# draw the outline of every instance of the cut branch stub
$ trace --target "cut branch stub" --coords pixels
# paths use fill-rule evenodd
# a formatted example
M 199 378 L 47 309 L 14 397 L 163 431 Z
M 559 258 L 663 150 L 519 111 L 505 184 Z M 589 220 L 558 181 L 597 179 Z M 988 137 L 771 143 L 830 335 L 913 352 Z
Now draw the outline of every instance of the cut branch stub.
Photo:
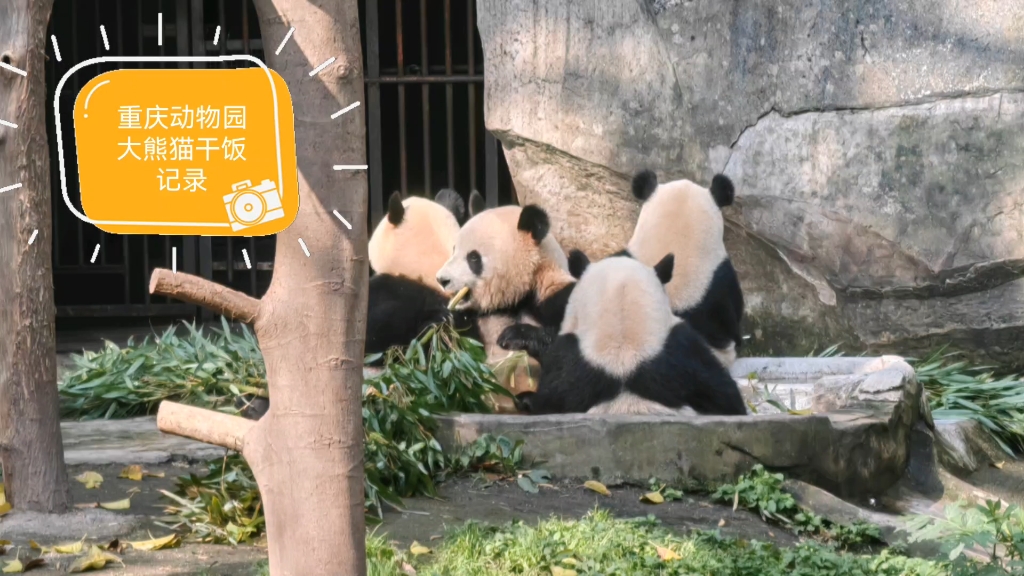
M 260 301 L 245 294 L 197 276 L 180 272 L 175 273 L 166 269 L 158 268 L 153 271 L 150 284 L 150 293 L 166 296 L 207 308 L 232 320 L 252 324 L 258 316 Z
M 160 405 L 157 416 L 157 427 L 162 432 L 175 435 L 226 448 L 241 453 L 245 445 L 244 439 L 246 434 L 257 422 L 248 419 L 164 400 Z

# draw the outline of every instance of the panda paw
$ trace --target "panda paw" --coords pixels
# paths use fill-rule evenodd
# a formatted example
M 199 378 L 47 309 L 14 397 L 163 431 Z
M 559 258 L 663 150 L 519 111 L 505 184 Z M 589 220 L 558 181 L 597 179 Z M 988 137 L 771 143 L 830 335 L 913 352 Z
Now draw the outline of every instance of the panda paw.
M 502 331 L 497 340 L 497 344 L 502 348 L 506 350 L 530 352 L 532 346 L 541 336 L 542 328 L 528 324 L 514 324 L 507 327 Z

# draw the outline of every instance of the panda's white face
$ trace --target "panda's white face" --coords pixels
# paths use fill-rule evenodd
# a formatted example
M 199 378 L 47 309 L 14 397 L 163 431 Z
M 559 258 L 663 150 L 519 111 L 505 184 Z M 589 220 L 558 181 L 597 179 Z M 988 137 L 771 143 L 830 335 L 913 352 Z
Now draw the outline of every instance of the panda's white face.
M 529 293 L 532 287 L 534 273 L 541 261 L 541 249 L 528 232 L 517 229 L 517 225 L 522 209 L 517 206 L 506 206 L 483 211 L 470 219 L 460 230 L 456 238 L 452 255 L 437 273 L 437 282 L 452 296 L 467 287 L 470 291 L 458 304 L 458 308 L 470 308 L 483 312 L 489 312 L 514 305 Z

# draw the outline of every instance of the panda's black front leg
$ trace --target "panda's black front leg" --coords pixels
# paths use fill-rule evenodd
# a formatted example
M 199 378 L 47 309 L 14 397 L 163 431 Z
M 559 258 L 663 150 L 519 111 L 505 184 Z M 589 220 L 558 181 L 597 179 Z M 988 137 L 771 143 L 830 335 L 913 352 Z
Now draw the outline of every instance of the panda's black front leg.
M 505 328 L 497 339 L 497 344 L 506 350 L 525 351 L 530 356 L 539 360 L 545 351 L 552 343 L 557 335 L 557 330 L 545 328 L 529 324 L 517 323 Z

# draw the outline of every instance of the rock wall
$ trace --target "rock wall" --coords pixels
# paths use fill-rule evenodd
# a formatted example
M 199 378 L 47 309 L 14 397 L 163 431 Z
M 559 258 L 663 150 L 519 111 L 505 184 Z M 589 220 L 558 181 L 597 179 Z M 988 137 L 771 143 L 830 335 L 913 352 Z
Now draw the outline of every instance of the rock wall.
M 686 177 L 705 184 L 722 170 L 737 183 L 737 204 L 727 209 L 727 240 L 749 303 L 752 350 L 795 353 L 841 341 L 854 346 L 911 352 L 950 342 L 1010 362 L 1024 361 L 1024 278 L 1024 1 L 995 0 L 477 0 L 486 67 L 485 110 L 487 126 L 502 142 L 521 202 L 537 202 L 552 213 L 554 232 L 567 248 L 582 248 L 595 259 L 620 248 L 630 235 L 639 209 L 629 194 L 628 178 L 640 167 L 653 167 L 663 179 Z

